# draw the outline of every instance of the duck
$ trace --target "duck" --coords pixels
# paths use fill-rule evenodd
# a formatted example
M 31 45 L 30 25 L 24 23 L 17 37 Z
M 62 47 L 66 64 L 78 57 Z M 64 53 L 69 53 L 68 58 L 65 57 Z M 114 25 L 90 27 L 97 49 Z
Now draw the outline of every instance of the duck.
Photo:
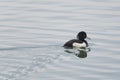
M 65 48 L 82 48 L 85 47 L 83 48 L 88 47 L 88 43 L 85 39 L 87 38 L 87 33 L 84 31 L 80 31 L 77 35 L 77 39 L 73 39 L 66 42 L 63 46 Z

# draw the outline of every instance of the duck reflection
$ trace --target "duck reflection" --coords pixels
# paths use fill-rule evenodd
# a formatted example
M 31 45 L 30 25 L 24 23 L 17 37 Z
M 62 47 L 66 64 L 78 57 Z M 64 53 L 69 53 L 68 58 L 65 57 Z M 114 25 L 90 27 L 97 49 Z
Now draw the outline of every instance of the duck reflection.
M 80 49 L 76 48 L 78 49 L 75 48 L 73 49 L 65 49 L 65 52 L 72 54 L 73 54 L 78 57 L 81 58 L 86 58 L 87 57 L 87 53 L 90 52 L 90 48 L 78 48 Z

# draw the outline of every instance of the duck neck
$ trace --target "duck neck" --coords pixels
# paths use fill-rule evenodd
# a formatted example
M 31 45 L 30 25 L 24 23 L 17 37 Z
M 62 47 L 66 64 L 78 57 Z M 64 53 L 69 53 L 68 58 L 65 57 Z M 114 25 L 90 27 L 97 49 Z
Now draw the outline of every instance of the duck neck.
M 85 41 L 84 39 L 80 39 L 78 40 Z

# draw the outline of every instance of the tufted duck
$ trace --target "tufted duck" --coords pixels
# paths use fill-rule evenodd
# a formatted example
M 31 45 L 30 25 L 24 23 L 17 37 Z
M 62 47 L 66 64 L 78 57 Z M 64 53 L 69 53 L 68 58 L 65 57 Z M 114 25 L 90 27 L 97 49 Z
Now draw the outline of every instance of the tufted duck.
M 77 39 L 74 39 L 70 40 L 63 45 L 63 47 L 67 48 L 71 48 L 76 47 L 77 48 L 88 47 L 88 44 L 86 40 L 85 39 L 87 36 L 86 32 L 82 31 L 77 34 Z

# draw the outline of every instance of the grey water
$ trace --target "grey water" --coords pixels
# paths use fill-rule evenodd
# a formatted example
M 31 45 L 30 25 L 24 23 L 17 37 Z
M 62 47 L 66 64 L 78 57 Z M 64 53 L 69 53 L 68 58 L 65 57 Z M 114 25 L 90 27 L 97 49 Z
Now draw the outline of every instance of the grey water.
M 120 80 L 120 0 L 0 0 L 0 80 Z M 87 40 L 89 44 L 90 51 L 82 54 L 82 53 L 78 56 L 74 54 L 79 52 L 75 50 L 71 50 L 74 53 L 68 53 L 62 46 L 68 40 L 76 38 L 76 34 L 80 31 L 86 31 L 90 39 Z M 83 57 L 79 57 L 82 55 Z

